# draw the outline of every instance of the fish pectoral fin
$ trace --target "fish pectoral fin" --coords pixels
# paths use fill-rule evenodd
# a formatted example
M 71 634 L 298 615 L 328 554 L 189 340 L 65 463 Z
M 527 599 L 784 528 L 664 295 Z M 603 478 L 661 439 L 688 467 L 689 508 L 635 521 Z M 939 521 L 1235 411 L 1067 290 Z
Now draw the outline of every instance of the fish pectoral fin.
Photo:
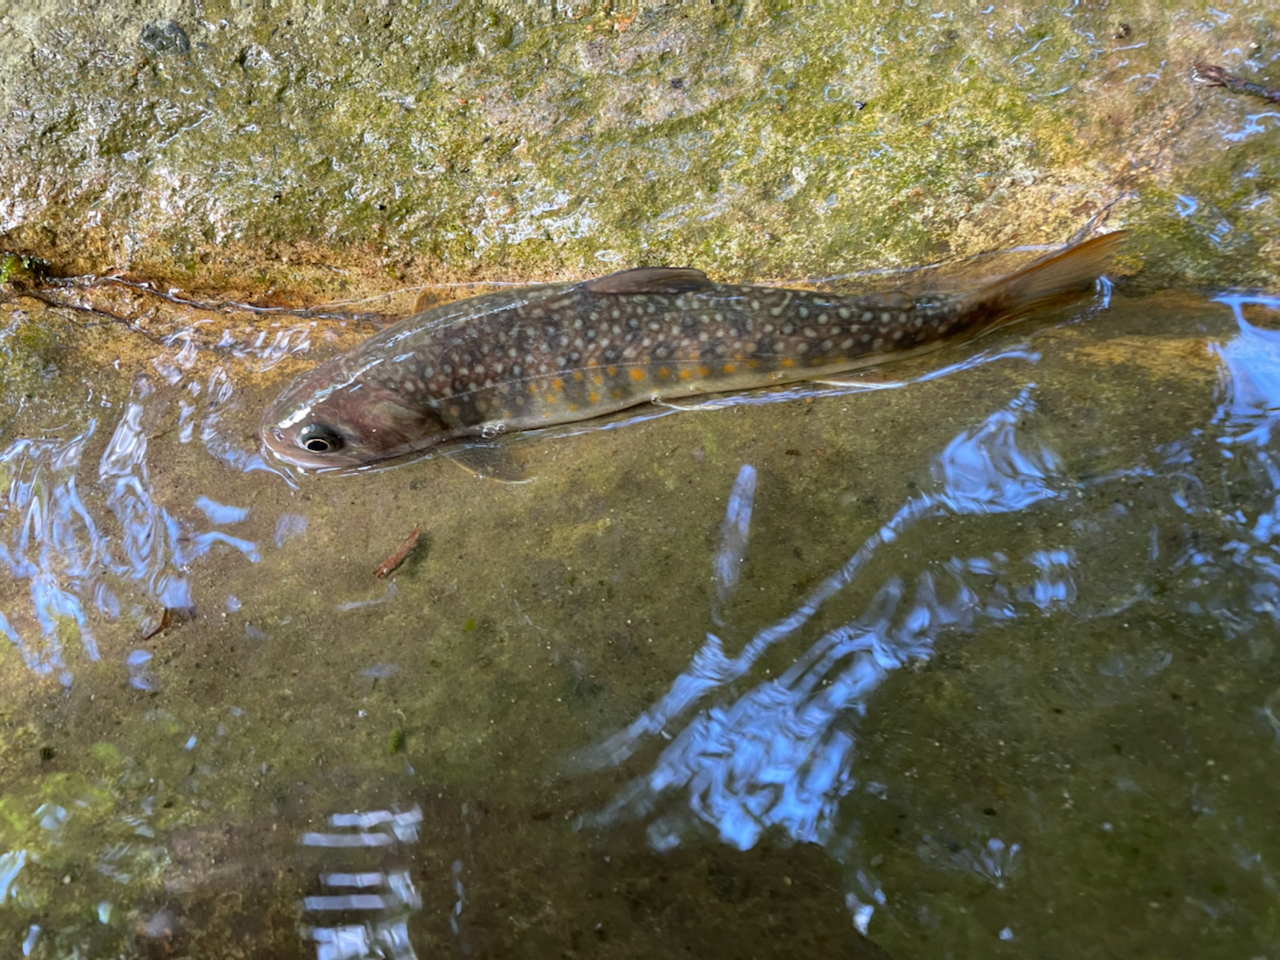
M 449 448 L 441 452 L 451 461 L 481 479 L 489 479 L 504 483 L 517 484 L 532 482 L 536 477 L 529 476 L 523 466 L 504 447 L 480 444 Z
M 702 271 L 692 268 L 644 267 L 618 272 L 588 281 L 582 286 L 589 292 L 604 294 L 675 294 L 712 288 L 714 284 Z

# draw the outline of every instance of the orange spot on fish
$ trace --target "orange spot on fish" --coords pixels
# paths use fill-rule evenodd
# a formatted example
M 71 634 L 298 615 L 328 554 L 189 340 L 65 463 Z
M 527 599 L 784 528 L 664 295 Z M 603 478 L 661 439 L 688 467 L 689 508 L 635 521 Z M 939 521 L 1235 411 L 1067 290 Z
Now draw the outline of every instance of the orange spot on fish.
M 564 382 L 562 378 L 556 378 L 551 382 L 556 390 L 563 390 L 564 386 Z
M 599 403 L 600 399 L 600 393 L 592 391 L 589 395 L 588 399 L 591 404 L 595 404 Z
M 582 381 L 584 378 L 583 372 L 580 370 L 574 372 L 573 377 L 575 381 Z
M 530 383 L 528 387 L 529 394 L 535 395 L 539 392 L 539 385 L 536 383 Z
M 621 399 L 623 394 L 622 390 L 616 389 L 611 392 L 613 399 Z
M 780 365 L 787 368 L 794 366 L 795 361 L 791 358 L 784 358 L 780 361 Z
M 698 366 L 697 370 L 700 376 L 705 378 L 705 377 L 709 376 L 711 372 L 710 367 L 704 364 Z
M 617 371 L 618 369 L 616 365 L 609 365 L 606 369 L 609 376 L 612 377 L 617 375 Z
M 577 404 L 572 404 L 572 403 L 567 406 L 569 406 L 569 410 L 573 412 L 577 412 L 579 408 Z
M 592 382 L 597 385 L 602 385 L 604 380 L 603 376 L 597 374 L 592 376 Z
M 733 364 L 724 364 L 721 371 L 725 374 L 733 374 L 736 370 L 736 366 Z
M 732 358 L 736 361 L 740 361 L 744 360 L 744 355 L 740 353 L 736 353 Z
M 679 375 L 681 379 L 687 380 L 692 378 L 692 371 L 686 368 L 681 370 Z
M 549 392 L 543 395 L 543 402 L 546 404 L 553 404 L 559 401 L 559 396 Z
M 637 381 L 641 380 L 645 378 L 645 372 L 638 368 L 633 368 L 630 372 L 631 379 Z
M 665 367 L 661 367 L 658 371 L 658 376 L 661 378 L 666 379 L 671 376 L 671 372 L 669 368 Z
M 747 361 L 748 367 L 753 370 L 759 367 L 760 361 L 756 359 L 752 359 Z

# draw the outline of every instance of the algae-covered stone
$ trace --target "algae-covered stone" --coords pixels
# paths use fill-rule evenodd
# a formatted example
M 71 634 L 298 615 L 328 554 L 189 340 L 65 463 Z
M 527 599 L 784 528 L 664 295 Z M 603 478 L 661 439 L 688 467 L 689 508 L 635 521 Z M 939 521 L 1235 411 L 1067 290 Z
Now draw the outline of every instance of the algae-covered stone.
M 1250 78 L 1265 71 L 1274 26 L 1266 14 L 1223 13 L 1204 1 L 1166 9 L 1126 2 L 1066 8 L 960 4 L 728 5 L 452 3 L 372 6 L 363 3 L 239 5 L 217 0 L 164 15 L 118 1 L 76 11 L 55 3 L 13 6 L 0 17 L 0 98 L 9 119 L 0 149 L 0 237 L 10 247 L 34 250 L 68 273 L 123 267 L 210 287 L 233 283 L 331 290 L 336 281 L 373 288 L 396 279 L 581 275 L 617 263 L 696 263 L 728 278 L 846 273 L 868 267 L 904 265 L 1010 245 L 1064 241 L 1097 215 L 1144 228 L 1134 248 L 1154 277 L 1219 283 L 1266 282 L 1278 265 L 1267 227 L 1277 215 L 1268 185 L 1278 172 L 1272 116 L 1226 91 L 1194 86 L 1190 65 L 1209 57 Z

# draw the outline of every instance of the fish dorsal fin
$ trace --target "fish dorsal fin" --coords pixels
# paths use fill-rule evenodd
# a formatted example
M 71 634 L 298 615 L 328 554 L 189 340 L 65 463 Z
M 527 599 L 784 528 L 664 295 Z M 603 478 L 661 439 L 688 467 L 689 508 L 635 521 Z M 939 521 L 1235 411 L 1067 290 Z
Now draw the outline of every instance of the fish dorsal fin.
M 432 286 L 425 286 L 420 292 L 415 301 L 412 311 L 414 315 L 421 313 L 442 302 L 443 298 L 439 289 Z
M 643 267 L 622 271 L 588 281 L 582 286 L 590 292 L 604 294 L 675 294 L 710 288 L 713 284 L 703 271 L 691 268 Z

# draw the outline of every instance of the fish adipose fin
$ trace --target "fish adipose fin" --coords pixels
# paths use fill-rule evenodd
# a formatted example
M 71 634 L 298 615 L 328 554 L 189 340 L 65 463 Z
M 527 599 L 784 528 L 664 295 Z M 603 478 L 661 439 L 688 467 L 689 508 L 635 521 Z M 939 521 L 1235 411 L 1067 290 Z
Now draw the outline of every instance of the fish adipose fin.
M 1108 261 L 1127 237 L 1127 231 L 1118 231 L 1094 238 L 1041 258 L 1009 276 L 993 282 L 959 298 L 969 309 L 984 311 L 1002 325 L 1076 295 L 1091 285 L 1104 271 Z
M 712 288 L 714 284 L 702 271 L 692 268 L 644 267 L 619 272 L 585 282 L 582 288 L 593 293 L 604 294 L 676 294 Z

